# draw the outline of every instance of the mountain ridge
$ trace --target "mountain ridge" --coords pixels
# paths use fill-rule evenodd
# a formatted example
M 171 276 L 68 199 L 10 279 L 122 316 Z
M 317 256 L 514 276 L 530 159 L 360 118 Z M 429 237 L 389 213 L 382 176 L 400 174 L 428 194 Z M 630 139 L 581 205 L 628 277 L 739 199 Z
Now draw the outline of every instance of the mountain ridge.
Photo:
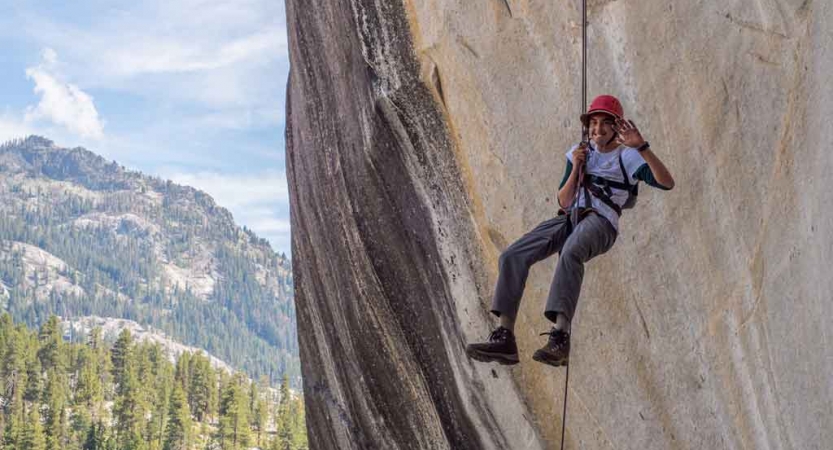
M 294 387 L 300 385 L 295 333 L 291 262 L 285 254 L 277 254 L 266 239 L 260 238 L 250 229 L 236 225 L 230 212 L 214 201 L 208 193 L 129 169 L 81 147 L 66 149 L 39 135 L 0 144 L 0 278 L 5 286 L 0 294 L 15 318 L 36 326 L 51 313 L 101 316 L 132 320 L 159 329 L 187 345 L 199 347 L 254 377 L 290 373 Z

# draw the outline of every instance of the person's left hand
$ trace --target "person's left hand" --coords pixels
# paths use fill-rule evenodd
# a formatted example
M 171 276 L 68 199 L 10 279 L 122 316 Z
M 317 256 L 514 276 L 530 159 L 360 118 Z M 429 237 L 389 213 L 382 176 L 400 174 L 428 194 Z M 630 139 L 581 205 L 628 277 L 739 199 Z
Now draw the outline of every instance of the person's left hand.
M 645 140 L 636 126 L 633 121 L 630 120 L 616 119 L 617 143 L 633 148 L 638 148 L 645 143 Z

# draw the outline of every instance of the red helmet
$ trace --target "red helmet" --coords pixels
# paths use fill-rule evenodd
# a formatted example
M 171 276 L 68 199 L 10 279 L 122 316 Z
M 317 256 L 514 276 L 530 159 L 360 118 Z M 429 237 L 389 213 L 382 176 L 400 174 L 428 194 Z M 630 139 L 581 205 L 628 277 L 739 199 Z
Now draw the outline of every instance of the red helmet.
M 595 113 L 606 113 L 613 116 L 618 119 L 623 118 L 623 109 L 621 103 L 616 97 L 609 95 L 600 95 L 593 99 L 587 112 L 580 116 L 582 122 L 586 127 L 588 124 L 589 116 Z

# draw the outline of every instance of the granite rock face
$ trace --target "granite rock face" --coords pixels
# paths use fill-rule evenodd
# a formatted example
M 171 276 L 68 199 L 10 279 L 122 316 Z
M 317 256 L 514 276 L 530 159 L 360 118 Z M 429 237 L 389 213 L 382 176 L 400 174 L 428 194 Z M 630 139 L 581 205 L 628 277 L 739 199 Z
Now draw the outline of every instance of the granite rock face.
M 466 342 L 485 339 L 495 322 L 488 312 L 500 251 L 531 228 L 556 214 L 556 194 L 569 146 L 579 138 L 581 29 L 579 1 L 484 0 L 287 0 L 291 68 L 287 105 L 287 159 L 293 231 L 293 267 L 310 442 L 314 449 L 558 449 L 565 373 L 530 360 L 549 325 L 541 313 L 557 256 L 532 269 L 516 329 L 523 363 L 512 368 L 470 362 L 463 352 Z M 574 325 L 566 449 L 828 449 L 833 441 L 833 350 L 830 330 L 833 250 L 833 159 L 829 148 L 833 95 L 829 85 L 833 56 L 833 4 L 816 0 L 685 2 L 589 0 L 589 94 L 614 93 L 677 179 L 673 192 L 643 189 L 636 209 L 625 212 L 615 247 L 589 263 Z

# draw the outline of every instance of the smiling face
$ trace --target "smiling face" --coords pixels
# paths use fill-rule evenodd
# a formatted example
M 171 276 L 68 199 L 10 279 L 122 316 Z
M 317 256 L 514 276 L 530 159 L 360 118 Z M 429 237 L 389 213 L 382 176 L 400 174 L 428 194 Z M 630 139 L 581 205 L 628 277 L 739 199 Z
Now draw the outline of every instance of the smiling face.
M 590 139 L 594 141 L 597 147 L 604 150 L 614 148 L 619 145 L 615 141 L 616 132 L 615 129 L 615 118 L 611 115 L 604 113 L 594 113 L 589 117 L 588 124 L 588 130 Z

